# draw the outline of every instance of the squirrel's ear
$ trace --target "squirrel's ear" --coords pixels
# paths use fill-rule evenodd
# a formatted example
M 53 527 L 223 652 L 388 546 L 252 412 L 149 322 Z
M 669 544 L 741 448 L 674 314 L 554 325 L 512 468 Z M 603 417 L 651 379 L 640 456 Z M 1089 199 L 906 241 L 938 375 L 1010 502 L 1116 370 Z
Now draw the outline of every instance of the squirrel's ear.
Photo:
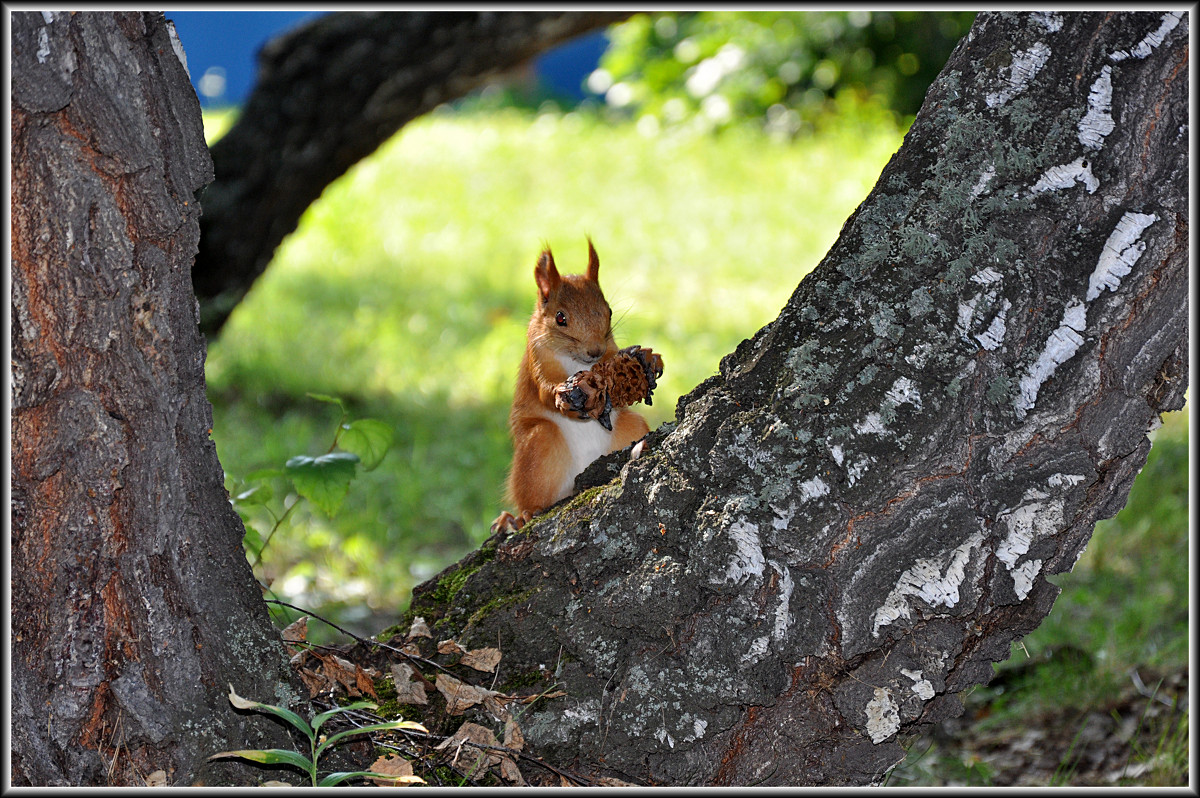
M 546 302 L 552 290 L 560 284 L 561 278 L 558 272 L 550 248 L 546 247 L 539 256 L 535 268 L 535 280 L 537 284 L 541 301 Z
M 588 243 L 588 260 L 586 276 L 589 281 L 598 282 L 598 277 L 599 263 L 598 256 L 595 250 L 589 235 L 587 239 Z

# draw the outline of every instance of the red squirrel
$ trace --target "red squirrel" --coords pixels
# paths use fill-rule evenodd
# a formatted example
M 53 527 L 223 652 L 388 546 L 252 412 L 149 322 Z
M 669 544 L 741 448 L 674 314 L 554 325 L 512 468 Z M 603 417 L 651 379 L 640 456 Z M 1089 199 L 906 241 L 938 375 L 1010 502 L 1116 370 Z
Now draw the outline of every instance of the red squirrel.
M 619 353 L 612 333 L 612 313 L 598 282 L 599 260 L 589 237 L 587 270 L 585 275 L 559 275 L 549 246 L 544 248 L 537 259 L 534 274 L 538 295 L 527 332 L 527 346 L 520 364 L 509 422 L 515 452 L 507 482 L 507 498 L 517 513 L 502 512 L 492 524 L 492 531 L 520 530 L 534 515 L 573 493 L 575 477 L 596 457 L 625 447 L 643 438 L 650 429 L 642 416 L 626 407 L 613 407 L 613 400 L 603 394 L 598 406 L 590 397 L 584 410 L 575 379 L 590 374 L 593 367 L 621 355 L 628 361 L 632 352 L 653 389 L 655 375 L 662 375 L 662 358 L 647 349 L 632 347 Z M 650 390 L 636 400 L 649 400 Z

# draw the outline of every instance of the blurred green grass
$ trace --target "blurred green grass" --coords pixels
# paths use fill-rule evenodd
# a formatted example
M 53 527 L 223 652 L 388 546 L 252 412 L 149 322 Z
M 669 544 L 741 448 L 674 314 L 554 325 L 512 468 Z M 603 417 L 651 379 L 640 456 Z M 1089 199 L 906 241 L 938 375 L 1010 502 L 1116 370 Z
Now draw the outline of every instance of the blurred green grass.
M 282 597 L 352 623 L 356 612 L 396 613 L 406 605 L 411 587 L 479 544 L 502 505 L 502 484 L 510 456 L 506 416 L 534 295 L 532 264 L 544 241 L 552 246 L 561 271 L 582 272 L 590 234 L 600 255 L 602 285 L 613 308 L 619 345 L 644 344 L 663 354 L 667 369 L 645 414 L 653 427 L 672 418 L 676 399 L 716 370 L 721 357 L 776 316 L 801 277 L 819 262 L 903 136 L 887 116 L 854 118 L 790 145 L 747 130 L 719 136 L 645 135 L 633 125 L 611 125 L 586 114 L 505 109 L 471 113 L 435 113 L 414 122 L 329 188 L 307 213 L 209 349 L 207 369 L 218 453 L 228 475 L 235 476 L 328 448 L 337 410 L 304 397 L 307 391 L 340 396 L 358 417 L 376 417 L 396 426 L 396 445 L 378 469 L 356 480 L 342 511 L 333 521 L 298 507 L 293 527 L 281 529 L 264 554 L 265 575 Z M 213 136 L 229 124 L 228 114 L 207 120 Z

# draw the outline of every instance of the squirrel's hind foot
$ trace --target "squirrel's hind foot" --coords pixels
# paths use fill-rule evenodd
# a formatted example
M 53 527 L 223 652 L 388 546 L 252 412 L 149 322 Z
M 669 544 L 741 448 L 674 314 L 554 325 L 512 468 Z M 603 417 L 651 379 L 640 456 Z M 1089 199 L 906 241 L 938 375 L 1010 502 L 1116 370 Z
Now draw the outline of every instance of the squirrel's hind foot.
M 493 522 L 489 530 L 494 533 L 502 533 L 506 534 L 520 530 L 526 523 L 529 519 L 528 514 L 523 514 L 520 516 L 515 516 L 504 510 Z

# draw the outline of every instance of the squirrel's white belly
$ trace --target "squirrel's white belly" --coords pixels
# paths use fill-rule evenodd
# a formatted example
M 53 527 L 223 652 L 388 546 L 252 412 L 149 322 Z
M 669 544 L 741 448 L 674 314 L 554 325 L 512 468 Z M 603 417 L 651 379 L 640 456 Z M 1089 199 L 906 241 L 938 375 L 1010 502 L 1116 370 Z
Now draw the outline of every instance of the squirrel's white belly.
M 554 501 L 561 500 L 573 492 L 575 477 L 598 457 L 609 452 L 612 444 L 612 433 L 595 420 L 580 420 L 561 415 L 551 416 L 564 437 L 572 458 L 570 466 L 556 494 Z

